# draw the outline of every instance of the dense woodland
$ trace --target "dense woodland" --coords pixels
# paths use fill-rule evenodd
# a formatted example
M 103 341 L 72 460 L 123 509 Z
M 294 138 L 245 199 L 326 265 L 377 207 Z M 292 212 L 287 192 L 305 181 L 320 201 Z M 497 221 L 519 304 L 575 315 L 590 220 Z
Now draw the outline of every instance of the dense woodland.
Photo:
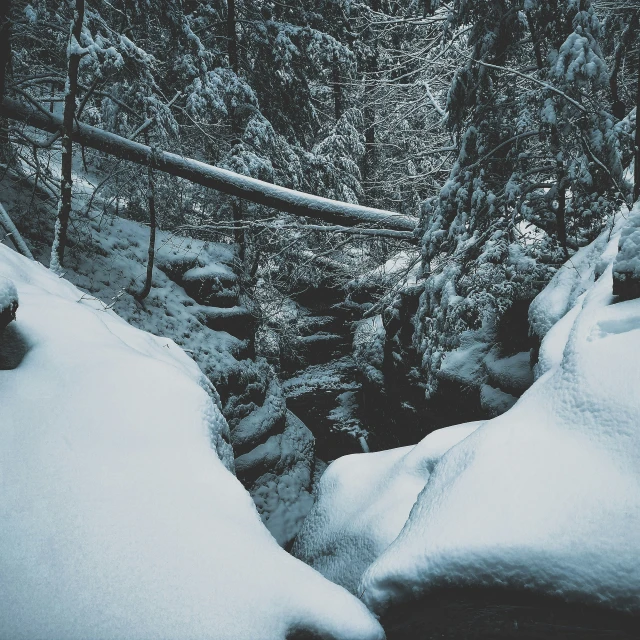
M 175 341 L 199 365 L 207 392 L 224 417 L 210 439 L 220 458 L 248 490 L 263 521 L 279 543 L 381 612 L 396 596 L 380 595 L 374 574 L 323 567 L 316 523 L 332 510 L 316 498 L 326 464 L 344 455 L 414 445 L 439 428 L 504 415 L 551 370 L 548 334 L 606 269 L 607 242 L 621 243 L 611 287 L 619 302 L 640 295 L 640 223 L 625 223 L 640 196 L 640 4 L 630 0 L 5 0 L 0 8 L 0 232 L 2 243 L 47 266 L 138 328 Z M 18 298 L 0 288 L 0 331 L 16 317 Z

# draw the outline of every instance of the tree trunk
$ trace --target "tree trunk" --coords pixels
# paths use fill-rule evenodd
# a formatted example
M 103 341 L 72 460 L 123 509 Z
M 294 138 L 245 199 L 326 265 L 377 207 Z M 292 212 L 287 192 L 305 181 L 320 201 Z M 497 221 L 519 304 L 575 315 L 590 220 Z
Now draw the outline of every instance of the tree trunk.
M 149 213 L 149 228 L 150 230 L 148 252 L 148 258 L 145 284 L 141 292 L 137 297 L 140 300 L 144 300 L 149 294 L 151 289 L 153 272 L 155 257 L 156 229 L 155 185 L 154 173 L 152 163 L 150 163 L 147 170 L 147 198 Z
M 0 101 L 4 98 L 7 70 L 9 66 L 11 54 L 10 39 L 11 22 L 10 18 L 11 0 L 4 0 L 0 5 Z
M 531 35 L 538 69 L 542 70 L 544 66 L 540 43 L 537 37 L 535 26 L 532 13 L 528 10 L 526 13 L 527 20 L 529 27 Z
M 85 4 L 84 0 L 76 0 L 74 15 L 69 45 L 68 68 L 67 79 L 65 89 L 64 110 L 62 128 L 61 190 L 61 194 L 51 258 L 51 267 L 54 269 L 62 267 L 67 239 L 68 226 L 72 203 L 72 175 L 73 143 L 72 134 L 76 109 L 76 100 L 78 89 L 78 74 L 81 56 L 77 49 L 80 45 L 80 41 L 84 17 Z
M 246 245 L 245 230 L 243 227 L 244 220 L 242 210 L 242 204 L 240 200 L 236 198 L 232 198 L 232 211 L 234 227 L 234 240 L 238 247 L 238 258 L 240 263 L 244 264 L 246 252 Z
M 556 158 L 556 177 L 557 207 L 555 208 L 556 226 L 556 232 L 558 241 L 563 250 L 565 258 L 569 257 L 567 244 L 566 221 L 566 173 L 563 158 L 562 160 L 559 132 L 556 126 L 552 124 L 551 133 L 551 147 Z
M 368 41 L 371 51 L 366 60 L 363 115 L 364 119 L 365 153 L 362 164 L 363 181 L 365 182 L 371 178 L 375 163 L 375 121 L 376 113 L 374 92 L 375 94 L 375 75 L 378 71 L 378 46 L 375 40 L 375 34 L 370 26 L 368 27 L 364 35 L 365 41 Z M 371 9 L 375 12 L 380 11 L 380 0 L 372 0 L 371 5 Z
M 238 76 L 239 71 L 238 48 L 237 38 L 236 21 L 235 0 L 227 0 L 227 51 L 230 69 Z M 234 240 L 239 248 L 239 259 L 241 263 L 244 263 L 246 248 L 245 230 L 241 228 L 243 223 L 243 209 L 242 202 L 234 198 L 231 205 L 234 223 Z M 240 140 L 240 127 L 235 109 L 231 106 L 230 111 L 230 122 L 232 133 L 232 145 L 237 144 Z
M 631 18 L 627 26 L 622 34 L 614 56 L 614 63 L 611 71 L 609 80 L 612 99 L 612 109 L 613 115 L 619 119 L 625 118 L 625 108 L 624 103 L 620 100 L 618 92 L 618 77 L 623 55 L 631 42 L 637 28 L 640 14 L 635 13 Z
M 364 133 L 365 137 L 365 154 L 363 162 L 363 176 L 364 180 L 371 178 L 375 162 L 375 122 L 376 112 L 374 99 L 375 83 L 373 78 L 373 74 L 378 71 L 378 67 L 377 54 L 373 54 L 367 62 L 367 77 L 365 81 L 364 98 L 364 108 L 363 112 L 365 129 Z
M 640 61 L 638 67 L 638 72 L 636 98 L 636 123 L 634 157 L 634 202 L 640 198 Z
M 557 184 L 558 196 L 557 194 L 558 205 L 555 212 L 556 218 L 557 234 L 558 240 L 563 250 L 565 258 L 569 257 L 567 242 L 566 221 L 566 198 L 565 175 L 564 163 L 558 160 L 557 179 Z
M 335 118 L 337 122 L 342 114 L 342 93 L 340 81 L 340 69 L 338 55 L 335 49 L 333 52 L 332 69 L 333 93 Z
M 147 146 L 95 127 L 76 122 L 73 127 L 72 138 L 75 142 L 122 159 L 146 166 L 152 161 L 155 169 L 219 191 L 294 215 L 314 218 L 345 226 L 363 225 L 401 231 L 415 231 L 417 219 L 394 212 L 342 202 L 300 192 L 245 176 L 172 153 L 151 149 Z M 23 122 L 45 131 L 56 133 L 60 129 L 62 121 L 59 117 L 41 111 L 6 97 L 0 108 L 0 115 Z
M 237 35 L 236 28 L 235 0 L 227 0 L 227 35 L 228 55 L 230 68 L 231 68 L 237 76 L 238 73 Z
M 1 203 L 0 204 L 0 227 L 4 229 L 6 234 L 9 236 L 16 250 L 26 257 L 32 260 L 34 259 L 32 254 L 21 235 Z
M 237 77 L 239 72 L 238 51 L 236 24 L 235 0 L 227 0 L 227 51 L 230 68 Z M 235 113 L 235 109 L 231 106 L 229 114 L 233 139 L 232 144 L 235 144 L 237 138 L 239 133 L 239 127 Z

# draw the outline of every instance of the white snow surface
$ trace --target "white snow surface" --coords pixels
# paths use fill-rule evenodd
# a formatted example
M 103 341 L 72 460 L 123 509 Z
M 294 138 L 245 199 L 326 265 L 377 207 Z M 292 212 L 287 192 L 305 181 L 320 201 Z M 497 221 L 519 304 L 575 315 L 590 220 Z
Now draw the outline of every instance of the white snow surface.
M 552 327 L 573 308 L 577 300 L 593 283 L 615 256 L 617 252 L 618 239 L 627 217 L 623 212 L 610 230 L 604 232 L 592 243 L 578 250 L 557 272 L 547 287 L 534 299 L 529 309 L 529 321 L 532 332 L 542 339 Z M 616 239 L 612 244 L 611 239 Z
M 612 266 L 617 238 L 607 232 L 579 254 L 534 303 L 532 316 L 539 329 L 548 333 L 542 344 L 542 353 L 553 343 L 543 374 L 507 413 L 486 422 L 443 456 L 422 490 L 401 533 L 365 573 L 359 587 L 365 603 L 378 614 L 395 604 L 428 594 L 430 589 L 446 586 L 503 587 L 555 596 L 568 601 L 595 603 L 621 611 L 640 612 L 640 411 L 638 354 L 640 350 L 640 299 L 614 304 L 612 293 Z M 580 264 L 580 276 L 568 273 Z M 549 331 L 550 320 L 560 321 Z
M 17 331 L 27 351 L 16 368 L 0 372 L 0 637 L 16 639 L 145 639 L 149 638 L 280 639 L 297 629 L 336 639 L 382 639 L 383 630 L 360 602 L 281 550 L 260 521 L 249 495 L 223 464 L 212 447 L 225 437 L 226 424 L 199 369 L 174 342 L 137 330 L 63 279 L 0 245 L 0 273 L 16 283 L 21 303 L 18 321 L 1 338 L 15 340 Z
M 438 430 L 430 434 L 417 445 L 372 453 L 347 455 L 333 462 L 323 474 L 318 487 L 316 501 L 299 534 L 292 551 L 295 556 L 305 561 L 331 580 L 357 594 L 361 576 L 367 568 L 388 546 L 400 532 L 418 495 L 423 488 L 438 461 L 447 450 L 474 431 L 482 423 L 473 422 Z

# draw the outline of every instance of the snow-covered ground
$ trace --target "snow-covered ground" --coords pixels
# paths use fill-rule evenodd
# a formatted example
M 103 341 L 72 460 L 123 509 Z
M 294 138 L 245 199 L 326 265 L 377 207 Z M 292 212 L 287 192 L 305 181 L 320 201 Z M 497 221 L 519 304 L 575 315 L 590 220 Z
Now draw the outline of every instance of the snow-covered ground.
M 0 334 L 0 342 L 16 344 L 23 352 L 0 376 L 0 637 L 13 639 L 158 638 L 283 639 L 298 630 L 330 638 L 371 640 L 384 637 L 380 626 L 359 601 L 280 549 L 260 521 L 250 496 L 227 468 L 231 454 L 227 428 L 210 385 L 193 361 L 172 341 L 137 330 L 65 280 L 0 245 L 0 274 L 16 284 L 20 302 L 17 319 Z
M 637 390 L 640 386 L 640 299 L 619 302 L 612 296 L 612 266 L 620 235 L 620 225 L 571 258 L 531 306 L 531 327 L 542 340 L 536 381 L 507 413 L 484 423 L 444 454 L 432 471 L 404 480 L 412 471 L 410 460 L 421 448 L 428 449 L 434 433 L 408 454 L 405 450 L 363 455 L 349 462 L 341 461 L 326 473 L 314 512 L 297 543 L 297 553 L 359 594 L 372 610 L 380 614 L 399 603 L 425 595 L 433 588 L 451 586 L 498 587 L 553 596 L 563 600 L 597 604 L 621 611 L 640 612 L 640 408 Z M 373 560 L 356 586 L 357 568 L 352 575 L 344 560 L 352 555 L 362 565 Z M 336 552 L 323 557 L 331 546 Z
M 132 325 L 156 335 L 171 338 L 189 354 L 222 396 L 223 412 L 231 427 L 236 456 L 242 456 L 240 477 L 252 494 L 264 522 L 281 545 L 286 546 L 294 538 L 312 503 L 311 486 L 315 471 L 313 439 L 300 421 L 286 420 L 287 409 L 280 386 L 266 363 L 250 359 L 249 332 L 246 323 L 248 311 L 239 305 L 239 290 L 233 266 L 236 255 L 232 245 L 184 237 L 162 230 L 156 232 L 156 258 L 151 291 L 142 303 L 134 295 L 143 288 L 147 264 L 149 230 L 142 224 L 113 215 L 99 196 L 93 197 L 93 183 L 99 182 L 99 176 L 86 175 L 79 162 L 74 177 L 74 213 L 71 219 L 70 244 L 66 252 L 64 277 L 85 291 L 85 296 L 114 311 Z M 0 182 L 2 201 L 32 247 L 37 258 L 47 265 L 55 211 L 46 202 L 32 201 L 33 185 L 14 178 L 8 173 Z M 251 453 L 245 445 L 249 441 L 259 448 Z
M 315 568 L 331 580 L 357 594 L 359 582 L 365 570 L 389 545 L 400 532 L 416 499 L 442 455 L 479 426 L 480 422 L 459 425 L 435 431 L 417 445 L 372 453 L 343 456 L 331 464 L 323 475 L 318 487 L 316 504 L 307 518 L 292 550 L 293 554 Z

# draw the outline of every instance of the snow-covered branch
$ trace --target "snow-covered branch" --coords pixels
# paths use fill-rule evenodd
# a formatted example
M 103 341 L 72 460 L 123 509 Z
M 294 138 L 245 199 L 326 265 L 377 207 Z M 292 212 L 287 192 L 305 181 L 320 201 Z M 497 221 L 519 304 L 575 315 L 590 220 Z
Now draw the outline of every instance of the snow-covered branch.
M 152 163 L 156 169 L 207 187 L 294 215 L 310 217 L 344 226 L 365 225 L 400 231 L 413 231 L 418 223 L 416 219 L 396 213 L 328 199 L 296 191 L 245 176 L 172 153 L 160 151 L 153 153 L 149 147 L 95 127 L 76 122 L 72 134 L 73 141 L 82 145 L 126 160 L 145 165 Z M 60 129 L 62 122 L 60 118 L 52 114 L 47 114 L 6 97 L 0 108 L 0 115 L 17 120 L 42 130 L 54 133 Z

